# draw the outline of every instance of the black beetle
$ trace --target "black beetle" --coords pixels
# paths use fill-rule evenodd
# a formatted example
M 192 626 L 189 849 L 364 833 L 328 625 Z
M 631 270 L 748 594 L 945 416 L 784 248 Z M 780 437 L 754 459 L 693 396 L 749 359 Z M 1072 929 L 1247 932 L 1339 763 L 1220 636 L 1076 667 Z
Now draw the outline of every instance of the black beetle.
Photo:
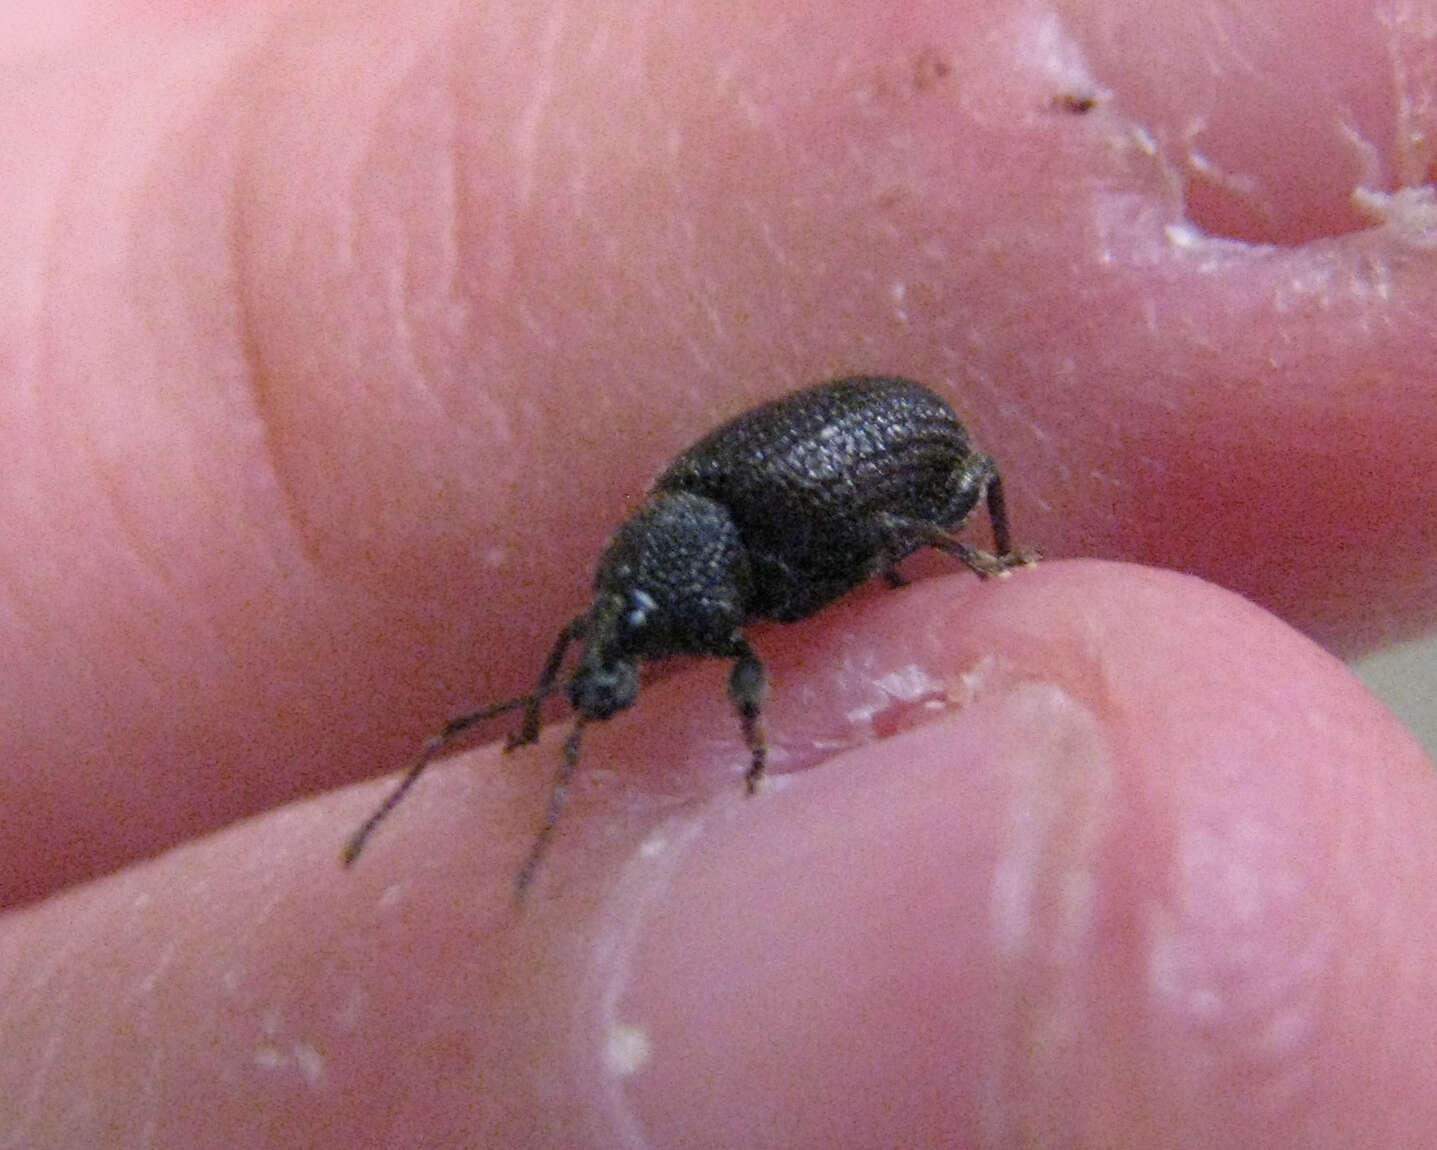
M 630 707 L 639 693 L 639 664 L 680 654 L 734 658 L 728 689 L 752 758 L 745 778 L 750 795 L 763 777 L 766 756 L 760 716 L 765 689 L 765 668 L 742 634 L 744 626 L 759 621 L 793 622 L 808 617 L 877 574 L 900 586 L 899 562 L 924 546 L 949 552 L 984 579 L 1031 560 L 1012 548 L 999 474 L 990 458 L 976 451 L 947 403 L 918 383 L 894 377 L 850 377 L 812 387 L 751 409 L 697 442 L 660 474 L 637 512 L 613 536 L 599 561 L 590 608 L 563 627 L 531 693 L 452 720 L 428 741 L 404 779 L 348 841 L 342 857 L 353 864 L 373 829 L 391 811 L 438 751 L 480 722 L 522 707 L 523 718 L 506 751 L 538 740 L 541 701 L 553 692 L 569 645 L 582 641 L 583 655 L 567 681 L 567 695 L 576 714 L 541 829 L 515 881 L 521 899 L 563 809 L 584 726 Z M 985 553 L 951 535 L 985 495 L 997 554 Z

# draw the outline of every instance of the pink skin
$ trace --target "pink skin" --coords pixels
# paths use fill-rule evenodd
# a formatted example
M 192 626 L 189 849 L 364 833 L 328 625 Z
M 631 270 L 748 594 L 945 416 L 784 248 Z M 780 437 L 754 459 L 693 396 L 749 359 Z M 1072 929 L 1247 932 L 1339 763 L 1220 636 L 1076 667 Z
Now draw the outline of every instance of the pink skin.
M 17 905 L 0 924 L 0 1145 L 616 1144 L 642 1133 L 652 1145 L 1129 1144 L 1431 1145 L 1437 999 L 1437 783 L 1412 742 L 1336 663 L 1272 616 L 1194 579 L 1110 564 L 1057 562 L 979 587 L 964 575 L 895 593 L 867 592 L 807 623 L 755 635 L 775 677 L 768 722 L 783 778 L 750 802 L 719 664 L 684 668 L 586 741 L 583 784 L 522 918 L 508 902 L 559 741 L 503 758 L 493 746 L 437 767 L 349 873 L 336 853 L 389 781 L 293 802 L 403 760 L 439 716 L 523 689 L 582 594 L 602 539 L 664 460 L 719 418 L 791 386 L 853 370 L 897 370 L 938 386 L 1005 470 L 1018 538 L 1055 556 L 1104 555 L 1185 568 L 1237 589 L 1344 652 L 1431 622 L 1437 493 L 1437 254 L 1414 196 L 1353 207 L 1354 184 L 1388 192 L 1429 179 L 1431 42 L 1368 6 L 1266 5 L 1258 19 L 1200 9 L 771 6 L 611 11 L 591 3 L 496 11 L 297 8 L 8 9 L 0 19 L 0 196 L 7 306 L 0 309 L 0 641 L 12 657 L 0 700 L 0 895 Z

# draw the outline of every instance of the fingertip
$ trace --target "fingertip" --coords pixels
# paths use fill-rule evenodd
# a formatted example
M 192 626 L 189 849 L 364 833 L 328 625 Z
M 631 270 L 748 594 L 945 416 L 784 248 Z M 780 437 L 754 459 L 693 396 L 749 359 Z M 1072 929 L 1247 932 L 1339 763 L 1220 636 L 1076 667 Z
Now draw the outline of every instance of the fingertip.
M 920 587 L 909 604 L 931 626 L 935 616 L 958 664 L 991 643 L 988 686 L 960 709 L 787 779 L 755 801 L 709 814 L 670 858 L 636 856 L 629 869 L 653 871 L 643 922 L 623 963 L 623 992 L 609 991 L 609 1029 L 642 1036 L 646 1059 L 621 1084 L 627 1111 L 657 1140 L 699 1145 L 931 1144 L 932 1139 L 1022 1144 L 1045 1131 L 1081 1145 L 1131 1144 L 1154 1136 L 1239 1143 L 1255 1135 L 1317 1145 L 1356 1117 L 1400 1145 L 1433 1117 L 1423 1084 L 1432 1059 L 1393 1051 L 1394 1032 L 1417 1044 L 1431 1019 L 1433 822 L 1437 789 L 1419 750 L 1333 659 L 1239 598 L 1181 576 L 1097 564 L 1056 566 L 1012 580 L 999 596 Z M 881 601 L 861 621 L 893 639 L 903 609 Z
M 1433 775 L 1417 749 L 1335 660 L 1238 597 L 1182 576 L 1106 564 L 1054 563 L 985 584 L 961 576 L 855 600 L 808 624 L 754 637 L 774 675 L 770 732 L 780 755 L 768 787 L 743 797 L 744 749 L 713 664 L 655 685 L 633 712 L 593 733 L 573 804 L 520 910 L 509 896 L 539 818 L 557 741 L 547 736 L 531 756 L 485 752 L 435 768 L 350 872 L 334 866 L 334 852 L 387 788 L 373 785 L 273 813 L 7 920 L 0 956 L 13 971 L 44 961 L 44 979 L 21 980 L 3 1024 L 7 1081 L 43 1114 L 85 1114 L 71 1130 L 140 1129 L 155 1095 L 193 1100 L 157 1127 L 191 1145 L 233 1145 L 262 1113 L 273 1129 L 311 1131 L 315 1146 L 403 1129 L 410 1140 L 533 1145 L 957 1145 L 1349 1144 L 1356 1128 L 1380 1145 L 1420 1145 L 1433 1123 L 1431 1034 L 1437 965 Z M 138 1033 L 153 1058 L 129 1058 Z

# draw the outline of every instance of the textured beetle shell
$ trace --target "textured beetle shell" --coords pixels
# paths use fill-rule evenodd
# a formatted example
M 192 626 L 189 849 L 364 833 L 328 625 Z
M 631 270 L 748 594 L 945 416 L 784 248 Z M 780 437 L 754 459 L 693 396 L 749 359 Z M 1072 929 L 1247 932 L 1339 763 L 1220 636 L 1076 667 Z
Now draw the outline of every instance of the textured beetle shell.
M 749 557 L 730 514 L 718 502 L 687 492 L 673 492 L 660 499 L 651 499 L 613 535 L 596 574 L 595 591 L 624 597 L 626 592 L 641 588 L 654 602 L 655 608 L 645 617 L 642 650 L 645 658 L 656 658 L 680 654 L 711 654 L 728 650 L 735 630 L 747 618 L 746 603 L 752 592 Z M 675 605 L 683 607 L 680 615 L 664 609 Z M 615 638 L 623 648 L 624 635 L 617 633 Z
M 753 583 L 747 618 L 791 621 L 806 618 L 879 572 L 885 560 L 902 558 L 884 551 L 891 538 L 883 525 L 884 514 L 954 529 L 961 524 L 983 494 L 970 475 L 975 453 L 953 411 L 938 397 L 917 383 L 889 377 L 855 377 L 804 390 L 752 409 L 703 438 L 677 458 L 654 483 L 654 493 L 685 491 L 704 495 L 726 508 L 750 557 Z

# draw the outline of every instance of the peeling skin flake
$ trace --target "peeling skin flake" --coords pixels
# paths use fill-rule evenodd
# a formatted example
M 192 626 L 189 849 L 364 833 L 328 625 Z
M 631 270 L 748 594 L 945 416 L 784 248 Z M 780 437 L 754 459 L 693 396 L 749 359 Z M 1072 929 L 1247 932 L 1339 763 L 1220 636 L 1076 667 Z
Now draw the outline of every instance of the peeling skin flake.
M 1352 204 L 1361 214 L 1384 228 L 1399 241 L 1419 249 L 1437 249 L 1437 194 L 1431 186 L 1402 188 L 1391 194 L 1360 187 L 1352 193 Z
M 942 701 L 946 692 L 944 682 L 917 665 L 910 665 L 879 676 L 871 681 L 876 694 L 872 700 L 849 710 L 845 717 L 850 725 L 867 728 L 872 727 L 877 719 L 886 712 L 905 709 L 913 704 L 925 703 L 935 699 Z

